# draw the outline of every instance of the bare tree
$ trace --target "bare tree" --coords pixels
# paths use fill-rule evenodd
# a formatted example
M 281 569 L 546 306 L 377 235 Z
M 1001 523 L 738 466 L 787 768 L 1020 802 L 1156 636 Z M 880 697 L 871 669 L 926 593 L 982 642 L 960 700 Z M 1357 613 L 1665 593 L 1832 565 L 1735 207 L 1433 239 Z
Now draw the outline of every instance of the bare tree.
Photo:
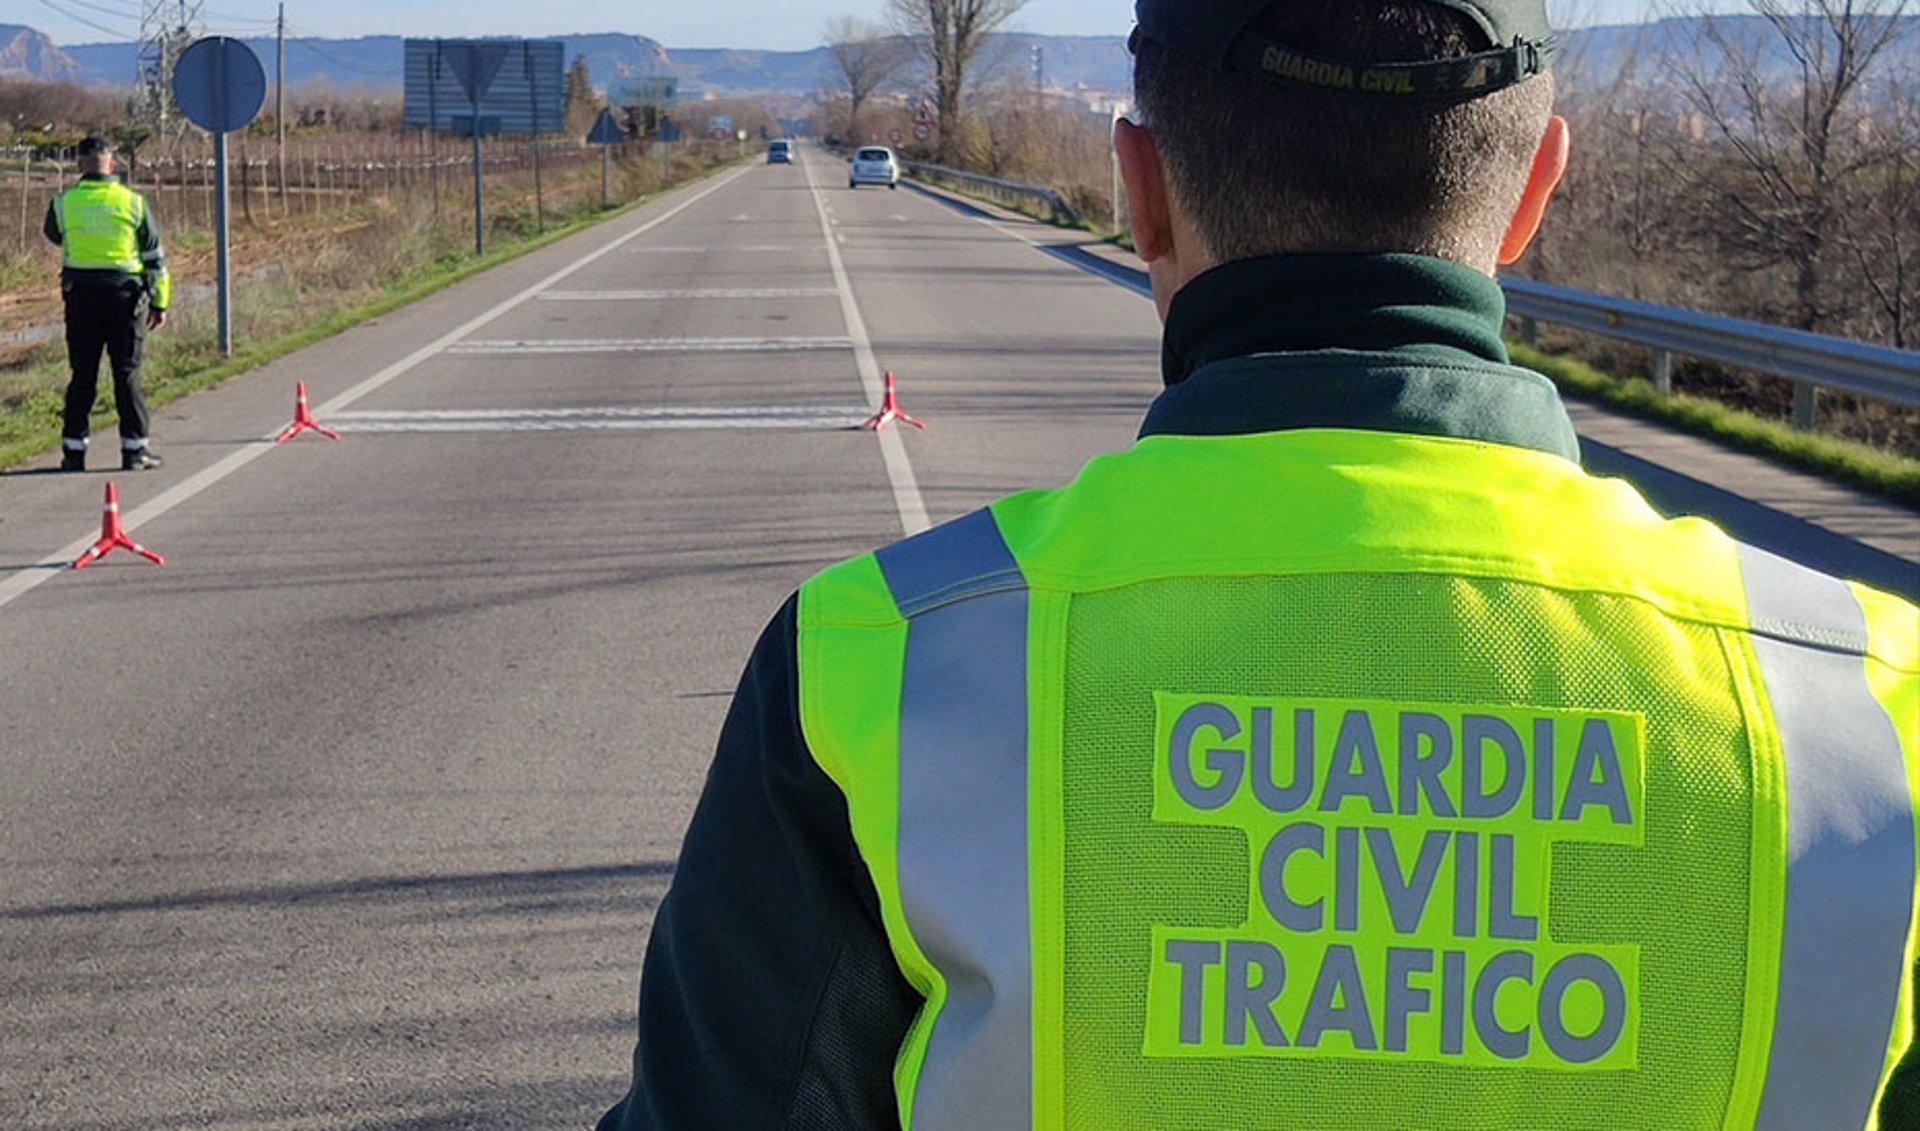
M 916 46 L 928 66 L 933 81 L 938 134 L 937 151 L 942 163 L 952 163 L 959 150 L 962 103 L 968 69 L 990 33 L 1002 26 L 1024 6 L 1026 0 L 889 0 L 889 10 L 896 28 Z
M 848 99 L 847 140 L 853 144 L 859 144 L 859 120 L 862 109 L 871 98 L 890 84 L 910 59 L 911 49 L 909 44 L 887 30 L 850 16 L 839 16 L 828 22 L 824 36 Z
M 1693 185 L 1685 167 L 1701 157 L 1686 135 L 1673 93 L 1658 80 L 1665 70 L 1652 44 L 1658 33 L 1644 26 L 1607 33 L 1607 42 L 1596 52 L 1593 37 L 1579 35 L 1555 62 L 1556 111 L 1570 120 L 1576 141 L 1569 170 L 1544 231 L 1519 271 L 1549 281 L 1578 281 L 1578 285 L 1639 299 L 1700 306 L 1695 273 L 1675 267 L 1676 252 L 1696 253 L 1705 240 L 1694 228 L 1675 221 L 1692 211 L 1685 199 Z
M 1857 140 L 1874 159 L 1875 175 L 1862 181 L 1845 201 L 1839 212 L 1837 243 L 1860 281 L 1862 331 L 1897 348 L 1910 348 L 1920 341 L 1920 64 L 1911 52 L 1900 53 L 1907 65 L 1873 92 L 1874 116 L 1864 121 Z
M 1879 64 L 1908 28 L 1902 18 L 1911 0 L 1746 0 L 1759 21 L 1701 15 L 1692 25 L 1697 31 L 1675 56 L 1672 69 L 1687 103 L 1727 145 L 1740 176 L 1713 187 L 1726 214 L 1722 240 L 1734 265 L 1754 269 L 1785 268 L 1792 276 L 1793 304 L 1786 317 L 1803 330 L 1828 329 L 1834 245 L 1845 205 L 1863 183 L 1886 176 L 1889 147 L 1868 143 L 1872 134 L 1860 95 Z

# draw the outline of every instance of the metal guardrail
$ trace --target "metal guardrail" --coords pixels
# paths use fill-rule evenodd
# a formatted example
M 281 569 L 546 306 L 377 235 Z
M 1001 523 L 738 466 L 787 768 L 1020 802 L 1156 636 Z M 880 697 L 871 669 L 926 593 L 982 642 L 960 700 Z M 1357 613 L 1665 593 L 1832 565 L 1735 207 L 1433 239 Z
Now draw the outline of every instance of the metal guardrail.
M 1829 336 L 1591 293 L 1527 279 L 1501 278 L 1510 314 L 1522 320 L 1524 336 L 1534 340 L 1537 322 L 1557 324 L 1652 348 L 1652 380 L 1662 394 L 1671 394 L 1673 358 L 1677 355 L 1708 359 L 1794 381 L 1793 425 L 1805 431 L 1816 427 L 1817 389 L 1831 389 L 1912 408 L 1920 408 L 1920 353 Z M 925 164 L 907 164 L 913 175 L 953 182 L 965 190 L 1045 203 L 1059 220 L 1078 221 L 1057 191 Z
M 1672 357 L 1680 355 L 1709 359 L 1791 379 L 1795 382 L 1794 425 L 1808 431 L 1815 426 L 1816 389 L 1826 388 L 1920 409 L 1920 353 L 1735 319 L 1595 294 L 1521 278 L 1502 278 L 1510 314 L 1524 320 L 1562 325 L 1653 348 L 1653 380 L 1662 393 L 1671 393 Z
M 1056 190 L 1013 182 L 969 172 L 923 163 L 902 162 L 903 167 L 908 174 L 917 178 L 936 182 L 947 181 L 976 194 L 1004 199 L 1015 203 L 1031 201 L 1048 209 L 1050 219 L 1058 223 L 1079 224 L 1079 215 Z

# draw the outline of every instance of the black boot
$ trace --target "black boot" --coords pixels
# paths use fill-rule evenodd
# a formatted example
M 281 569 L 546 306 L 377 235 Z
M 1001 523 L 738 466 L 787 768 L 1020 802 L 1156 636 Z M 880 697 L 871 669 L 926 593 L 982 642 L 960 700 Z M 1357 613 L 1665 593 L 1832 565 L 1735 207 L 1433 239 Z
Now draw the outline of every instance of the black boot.
M 164 461 L 160 456 L 144 448 L 123 450 L 122 469 L 126 471 L 142 471 L 160 468 Z
M 64 472 L 84 472 L 86 468 L 86 450 L 82 449 L 63 448 L 62 459 L 60 470 Z

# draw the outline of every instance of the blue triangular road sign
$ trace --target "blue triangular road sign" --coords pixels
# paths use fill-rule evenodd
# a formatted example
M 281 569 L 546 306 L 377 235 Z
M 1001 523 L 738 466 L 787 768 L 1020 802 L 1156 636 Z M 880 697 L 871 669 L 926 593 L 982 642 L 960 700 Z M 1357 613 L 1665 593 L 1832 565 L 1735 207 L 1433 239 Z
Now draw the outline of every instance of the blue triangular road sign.
M 586 139 L 588 144 L 601 145 L 618 145 L 626 140 L 624 133 L 617 124 L 610 110 L 604 107 Z
M 509 53 L 510 45 L 505 43 L 449 43 L 441 45 L 441 52 L 472 102 L 477 105 L 491 87 Z

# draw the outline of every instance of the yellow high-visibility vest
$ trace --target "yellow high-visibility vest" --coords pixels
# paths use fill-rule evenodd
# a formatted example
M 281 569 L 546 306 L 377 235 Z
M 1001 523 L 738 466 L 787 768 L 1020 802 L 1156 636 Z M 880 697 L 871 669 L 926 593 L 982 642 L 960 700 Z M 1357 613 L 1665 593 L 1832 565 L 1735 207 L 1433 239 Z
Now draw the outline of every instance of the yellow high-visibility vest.
M 1912 1034 L 1920 716 L 1920 611 L 1734 542 L 1704 520 L 1665 521 L 1625 484 L 1591 477 L 1558 455 L 1467 440 L 1332 428 L 1225 437 L 1155 436 L 1093 463 L 1065 490 L 1030 493 L 819 575 L 801 590 L 800 691 L 806 744 L 843 793 L 901 973 L 926 999 L 896 1065 L 899 1108 L 910 1131 L 1173 1129 L 1771 1131 L 1878 1128 L 1877 1104 Z
M 156 229 L 144 196 L 109 178 L 90 178 L 81 180 L 55 200 L 52 212 L 60 235 L 64 267 L 84 271 L 116 271 L 131 276 L 152 275 L 149 283 L 154 305 L 163 309 L 171 304 L 171 282 Z

